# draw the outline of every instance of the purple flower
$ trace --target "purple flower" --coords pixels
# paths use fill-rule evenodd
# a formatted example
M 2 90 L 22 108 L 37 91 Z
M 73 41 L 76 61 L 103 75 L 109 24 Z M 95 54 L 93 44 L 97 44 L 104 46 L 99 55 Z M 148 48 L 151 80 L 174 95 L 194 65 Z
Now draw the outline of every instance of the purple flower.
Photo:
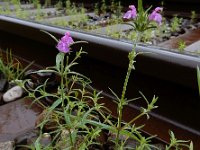
M 135 6 L 133 5 L 131 5 L 129 6 L 130 10 L 125 13 L 123 17 L 125 19 L 132 19 L 136 18 L 137 13 L 136 10 Z
M 60 39 L 56 47 L 60 52 L 67 53 L 70 51 L 70 45 L 74 42 L 72 38 L 73 37 L 71 37 L 69 32 L 64 33 L 66 34 L 61 38 L 61 41 Z
M 162 19 L 162 17 L 160 13 L 162 10 L 162 8 L 160 7 L 156 7 L 154 11 L 150 14 L 148 19 L 151 21 L 155 21 L 160 25 L 161 25 Z
M 154 11 L 156 11 L 158 13 L 162 12 L 163 8 L 161 7 L 156 7 Z

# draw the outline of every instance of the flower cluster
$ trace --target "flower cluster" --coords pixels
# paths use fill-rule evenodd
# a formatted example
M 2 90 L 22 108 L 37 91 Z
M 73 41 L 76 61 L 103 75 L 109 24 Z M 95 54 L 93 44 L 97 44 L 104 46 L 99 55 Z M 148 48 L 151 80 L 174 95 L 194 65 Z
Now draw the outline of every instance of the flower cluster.
M 67 53 L 70 51 L 70 45 L 74 42 L 72 38 L 73 37 L 71 37 L 69 32 L 66 32 L 65 34 L 58 43 L 56 47 L 60 52 Z
M 154 21 L 158 23 L 160 25 L 161 25 L 162 19 L 162 17 L 160 13 L 163 9 L 160 7 L 156 7 L 158 8 L 154 8 L 156 9 L 150 14 L 148 18 L 150 22 L 151 21 Z M 131 5 L 129 6 L 130 10 L 129 10 L 124 14 L 123 18 L 126 19 L 135 19 L 137 17 L 137 13 L 136 9 L 134 5 Z

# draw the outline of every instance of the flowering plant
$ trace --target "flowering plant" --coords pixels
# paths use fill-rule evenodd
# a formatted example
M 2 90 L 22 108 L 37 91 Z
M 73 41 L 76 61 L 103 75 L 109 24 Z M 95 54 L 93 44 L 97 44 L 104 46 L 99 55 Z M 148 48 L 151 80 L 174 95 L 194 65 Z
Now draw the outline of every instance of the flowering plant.
M 162 17 L 160 13 L 162 12 L 163 8 L 159 7 L 156 7 L 151 14 L 148 14 L 150 8 L 145 11 L 144 10 L 142 5 L 142 1 L 140 0 L 138 0 L 138 11 L 137 13 L 136 9 L 134 5 L 131 5 L 129 6 L 130 10 L 129 10 L 124 14 L 123 18 L 128 20 L 132 19 L 133 21 L 133 23 L 127 23 L 130 25 L 138 32 L 143 32 L 151 28 L 156 28 L 156 26 L 152 23 L 155 22 L 159 25 L 161 25 L 162 21 Z
M 45 89 L 48 82 L 48 78 L 44 84 L 30 91 L 25 85 L 26 81 L 21 85 L 29 94 L 28 96 L 34 99 L 34 102 L 37 102 L 43 106 L 44 110 L 37 124 L 40 129 L 41 133 L 35 142 L 32 149 L 73 149 L 71 150 L 77 149 L 81 150 L 88 149 L 114 149 L 118 150 L 129 149 L 144 150 L 149 149 L 160 149 L 151 143 L 151 139 L 155 136 L 148 137 L 144 137 L 140 131 L 144 125 L 136 126 L 134 121 L 145 115 L 149 118 L 148 112 L 156 108 L 155 104 L 159 97 L 153 97 L 150 103 L 142 93 L 141 94 L 147 104 L 147 108 L 141 108 L 141 113 L 128 122 L 124 123 L 122 119 L 124 106 L 128 104 L 131 100 L 126 100 L 126 92 L 129 79 L 132 69 L 134 69 L 135 58 L 139 54 L 135 51 L 140 34 L 145 30 L 154 26 L 147 24 L 148 22 L 153 21 L 157 22 L 159 25 L 162 18 L 159 13 L 161 9 L 160 7 L 156 8 L 150 15 L 143 11 L 141 0 L 139 1 L 138 15 L 134 5 L 131 5 L 129 11 L 125 13 L 124 18 L 131 19 L 135 19 L 134 26 L 138 34 L 137 38 L 134 43 L 132 51 L 128 54 L 129 63 L 123 87 L 121 97 L 117 96 L 114 91 L 111 91 L 117 101 L 117 111 L 118 115 L 116 120 L 109 116 L 109 111 L 102 111 L 108 109 L 102 104 L 98 103 L 98 101 L 101 97 L 101 92 L 98 92 L 90 86 L 90 80 L 79 73 L 72 71 L 72 67 L 77 64 L 77 60 L 81 55 L 85 53 L 81 48 L 76 54 L 75 58 L 71 61 L 69 61 L 69 57 L 71 50 L 71 45 L 76 44 L 68 32 L 59 40 L 49 33 L 45 32 L 55 39 L 57 43 L 56 47 L 59 52 L 56 56 L 56 62 L 55 66 L 34 72 L 35 73 L 39 73 L 52 72 L 59 76 L 59 84 L 54 92 L 55 93 L 50 93 Z M 192 141 L 189 146 L 183 143 L 186 142 L 177 140 L 172 132 L 170 132 L 171 138 L 171 144 L 166 146 L 165 150 L 169 150 L 174 147 L 179 149 L 179 146 L 184 146 L 192 150 L 193 148 Z M 48 97 L 54 100 L 50 106 L 43 105 L 42 103 L 43 99 Z M 46 132 L 51 138 L 50 142 L 45 144 L 41 142 L 44 137 L 44 132 Z M 133 146 L 127 141 L 131 140 L 136 144 Z M 102 142 L 102 135 L 104 140 Z

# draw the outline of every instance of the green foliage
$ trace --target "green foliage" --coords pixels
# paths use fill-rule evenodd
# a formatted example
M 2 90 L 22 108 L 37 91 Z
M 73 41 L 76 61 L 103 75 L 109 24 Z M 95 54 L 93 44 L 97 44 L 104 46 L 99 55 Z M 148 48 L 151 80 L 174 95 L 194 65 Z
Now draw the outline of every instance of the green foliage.
M 37 9 L 38 5 L 40 5 L 40 1 L 38 0 L 32 0 L 32 2 L 35 8 L 36 7 Z
M 94 13 L 97 15 L 99 15 L 99 5 L 100 4 L 96 3 L 94 5 Z
M 181 28 L 179 28 L 182 22 L 182 18 L 178 18 L 176 14 L 172 19 L 170 26 L 171 26 L 171 31 L 174 32 L 181 30 L 179 29 Z
M 197 15 L 195 11 L 191 11 L 191 23 L 194 23 L 196 21 L 197 17 Z
M 59 0 L 55 5 L 56 9 L 59 10 L 63 9 L 63 5 L 61 0 Z
M 100 9 L 102 14 L 105 14 L 107 12 L 107 8 L 105 0 L 103 0 L 101 1 L 101 5 Z
M 45 0 L 45 2 L 44 6 L 47 7 L 52 5 L 52 4 L 51 0 Z
M 20 5 L 20 0 L 11 0 L 10 3 L 14 5 Z
M 171 130 L 169 134 L 170 134 L 170 145 L 167 145 L 165 149 L 166 150 L 171 150 L 173 147 L 175 150 L 179 150 L 181 148 L 182 149 L 184 147 L 188 149 L 189 150 L 193 150 L 193 144 L 191 141 L 189 145 L 187 143 L 190 141 L 178 140 L 177 140 L 173 132 Z
M 28 97 L 32 99 L 33 103 L 37 103 L 45 109 L 41 115 L 42 119 L 37 124 L 37 126 L 40 130 L 40 134 L 35 142 L 31 146 L 25 146 L 34 150 L 47 149 L 45 150 L 60 149 L 74 149 L 81 150 L 88 149 L 93 146 L 100 146 L 103 144 L 99 139 L 104 131 L 107 131 L 110 136 L 106 142 L 109 141 L 114 145 L 116 150 L 131 149 L 142 150 L 159 149 L 152 144 L 152 139 L 156 136 L 143 136 L 141 131 L 145 125 L 136 125 L 136 121 L 145 115 L 149 119 L 149 113 L 153 110 L 157 108 L 156 103 L 159 97 L 153 96 L 151 100 L 147 99 L 141 91 L 140 93 L 141 97 L 130 99 L 126 98 L 127 87 L 132 70 L 135 69 L 134 65 L 136 61 L 136 57 L 140 54 L 136 52 L 137 43 L 142 40 L 147 42 L 151 37 L 152 29 L 157 27 L 155 24 L 149 22 L 148 17 L 149 8 L 145 11 L 143 8 L 142 0 L 138 0 L 138 16 L 131 25 L 135 30 L 128 35 L 134 41 L 132 50 L 128 56 L 129 63 L 122 90 L 120 97 L 112 90 L 110 89 L 113 98 L 117 104 L 117 118 L 115 119 L 111 116 L 111 112 L 101 103 L 99 101 L 102 97 L 102 92 L 92 88 L 90 79 L 77 72 L 73 71 L 73 68 L 78 65 L 78 61 L 85 52 L 81 49 L 75 52 L 71 52 L 67 54 L 60 52 L 56 55 L 55 66 L 45 68 L 32 73 L 40 73 L 51 72 L 58 76 L 59 84 L 57 88 L 54 92 L 49 92 L 46 88 L 48 80 L 34 89 L 30 90 L 25 86 L 28 80 L 19 83 L 28 93 Z M 11 52 L 8 52 L 5 60 L 0 59 L 0 71 L 4 73 L 8 78 L 10 80 L 21 79 L 24 71 L 20 63 L 12 57 Z M 79 9 L 70 0 L 66 0 L 66 5 L 65 12 L 70 15 L 79 14 L 80 17 L 72 17 L 70 21 L 59 20 L 57 24 L 74 27 L 79 27 L 81 22 L 86 22 L 88 19 L 85 14 L 85 10 L 83 6 Z M 138 99 L 142 100 L 146 103 L 146 107 L 141 107 L 138 115 L 133 117 L 129 122 L 123 122 L 123 111 L 125 106 Z M 187 141 L 177 140 L 172 132 L 170 132 L 171 142 L 170 144 L 166 146 L 166 150 L 174 148 L 178 150 L 183 147 L 193 150 L 193 145 L 191 141 L 189 146 Z M 111 9 L 114 13 L 113 17 L 114 21 L 109 22 L 110 24 L 114 23 L 118 23 L 122 21 L 121 19 L 117 19 L 121 14 L 121 3 L 115 3 L 114 0 L 111 3 Z M 45 130 L 52 137 L 52 141 L 47 145 L 42 145 L 41 140 Z M 37 13 L 36 20 L 41 20 L 41 6 L 38 0 L 34 0 L 33 2 L 37 8 Z M 175 31 L 179 27 L 180 19 L 176 17 L 170 27 Z M 96 4 L 95 11 L 105 13 L 107 8 L 104 0 L 102 0 L 102 4 L 99 11 Z M 51 105 L 44 104 L 43 101 L 47 97 L 53 100 Z M 114 33 L 108 30 L 108 33 L 118 38 L 122 36 L 120 32 Z M 137 143 L 134 148 L 128 143 L 129 139 Z M 56 42 L 60 41 L 50 34 L 49 34 Z M 200 74 L 198 68 L 197 73 L 199 83 Z M 21 16 L 21 9 L 19 9 L 19 16 Z
M 76 3 L 71 3 L 71 1 L 70 0 L 66 0 L 66 6 L 65 11 L 67 15 L 76 15 L 78 12 L 78 10 L 75 4 Z
M 4 74 L 8 81 L 17 80 L 21 80 L 23 77 L 24 72 L 31 66 L 33 62 L 28 65 L 27 67 L 23 67 L 21 63 L 15 58 L 12 55 L 11 50 L 7 50 L 5 55 L 4 56 L 2 51 L 1 50 L 0 59 L 0 72 L 2 72 Z
M 184 40 L 179 40 L 178 43 L 178 50 L 181 52 L 183 52 L 186 47 L 186 44 Z

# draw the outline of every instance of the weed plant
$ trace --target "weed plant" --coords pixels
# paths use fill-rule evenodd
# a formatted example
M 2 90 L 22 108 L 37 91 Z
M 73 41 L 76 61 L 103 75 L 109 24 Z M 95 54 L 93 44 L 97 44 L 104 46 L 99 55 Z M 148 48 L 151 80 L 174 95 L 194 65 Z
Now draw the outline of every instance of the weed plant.
M 182 22 L 182 18 L 178 18 L 176 14 L 172 19 L 172 21 L 170 25 L 171 26 L 171 30 L 172 32 L 176 32 L 180 30 L 180 27 Z
M 33 63 L 33 62 L 28 65 L 27 67 L 23 67 L 21 63 L 14 57 L 13 56 L 11 50 L 7 50 L 4 55 L 3 51 L 0 52 L 0 72 L 3 73 L 3 74 L 6 78 L 8 81 L 22 80 L 25 72 Z
M 184 52 L 185 47 L 186 49 L 186 44 L 184 40 L 179 40 L 178 43 L 178 48 L 179 52 Z
M 94 89 L 90 86 L 91 82 L 86 76 L 72 70 L 74 66 L 78 65 L 78 60 L 86 53 L 81 49 L 77 51 L 71 49 L 71 45 L 81 42 L 74 42 L 69 32 L 66 32 L 64 36 L 59 40 L 49 33 L 45 32 L 55 40 L 57 44 L 58 54 L 56 55 L 55 66 L 48 67 L 44 69 L 33 72 L 31 73 L 54 73 L 58 78 L 59 84 L 53 92 L 47 91 L 48 79 L 45 82 L 33 89 L 27 88 L 28 79 L 17 83 L 21 86 L 28 92 L 28 97 L 32 99 L 33 103 L 37 103 L 42 106 L 44 110 L 37 120 L 36 124 L 40 131 L 38 138 L 31 145 L 25 146 L 30 149 L 37 150 L 45 149 L 45 150 L 68 149 L 72 150 L 97 149 L 101 149 L 106 143 L 110 143 L 113 149 L 119 150 L 130 149 L 143 150 L 160 149 L 151 143 L 154 136 L 147 137 L 142 135 L 141 130 L 145 124 L 139 125 L 134 122 L 143 116 L 150 117 L 149 112 L 158 107 L 155 104 L 158 99 L 158 96 L 153 96 L 150 101 L 140 92 L 142 99 L 146 102 L 147 106 L 146 108 L 142 107 L 140 114 L 134 117 L 128 122 L 123 122 L 123 111 L 125 106 L 140 98 L 127 99 L 126 97 L 127 87 L 131 73 L 134 68 L 135 59 L 140 53 L 136 52 L 137 43 L 141 40 L 142 34 L 146 31 L 156 28 L 161 24 L 162 18 L 160 12 L 163 8 L 157 7 L 152 13 L 148 14 L 150 9 L 145 10 L 143 9 L 142 0 L 138 0 L 138 7 L 137 11 L 134 5 L 130 5 L 130 10 L 125 13 L 124 18 L 132 21 L 128 24 L 132 26 L 135 31 L 133 48 L 128 55 L 129 64 L 122 89 L 121 95 L 119 97 L 111 88 L 110 90 L 117 104 L 117 119 L 113 119 L 109 110 L 101 103 L 99 101 L 102 97 L 102 92 Z M 8 53 L 6 61 L 11 62 L 5 64 L 0 60 L 0 67 L 3 72 L 8 75 L 9 79 L 19 78 L 22 72 L 15 74 L 12 69 L 13 67 L 20 68 L 19 64 L 14 62 L 9 53 Z M 170 131 L 171 143 L 164 148 L 167 150 L 174 149 L 179 150 L 183 148 L 192 150 L 193 146 L 192 142 L 180 140 L 177 140 L 173 132 Z M 45 144 L 41 142 L 44 134 L 48 134 L 51 138 L 50 142 Z M 47 97 L 52 100 L 52 104 L 46 105 L 44 102 Z M 134 147 L 128 144 L 129 139 L 137 143 Z M 108 139 L 102 141 L 102 134 L 107 134 Z M 71 54 L 75 52 L 75 56 Z

